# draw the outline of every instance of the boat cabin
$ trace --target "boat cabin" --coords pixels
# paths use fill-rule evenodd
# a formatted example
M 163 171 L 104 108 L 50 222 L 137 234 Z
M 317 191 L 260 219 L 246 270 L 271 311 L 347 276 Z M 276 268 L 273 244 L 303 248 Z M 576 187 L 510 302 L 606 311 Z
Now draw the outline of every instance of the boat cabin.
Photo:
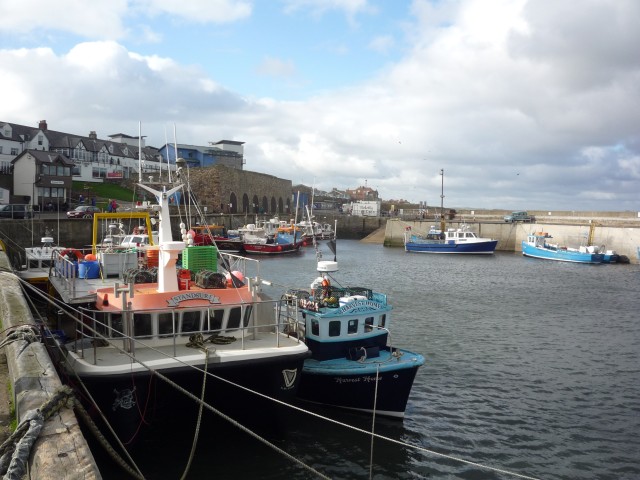
M 446 233 L 446 241 L 453 241 L 457 243 L 473 240 L 477 238 L 474 233 L 465 229 L 449 229 Z
M 249 327 L 253 308 L 251 304 L 239 305 L 220 305 L 207 308 L 175 308 L 151 311 L 138 311 L 124 312 L 120 310 L 106 311 L 84 310 L 85 323 L 97 332 L 96 337 L 110 339 L 124 338 L 123 335 L 132 337 L 137 340 L 152 341 L 156 345 L 169 345 L 175 343 L 177 337 L 186 337 L 199 333 L 206 337 L 213 335 L 231 335 Z M 85 337 L 95 337 L 89 332 L 85 332 Z M 127 316 L 131 318 L 130 322 L 126 322 Z
M 298 295 L 298 302 L 305 328 L 305 342 L 312 352 L 312 358 L 319 361 L 337 358 L 369 356 L 377 356 L 375 352 L 386 345 L 388 334 L 389 320 L 388 315 L 392 308 L 387 302 L 386 295 L 373 292 L 364 288 L 353 288 L 321 287 L 312 290 L 311 296 Z

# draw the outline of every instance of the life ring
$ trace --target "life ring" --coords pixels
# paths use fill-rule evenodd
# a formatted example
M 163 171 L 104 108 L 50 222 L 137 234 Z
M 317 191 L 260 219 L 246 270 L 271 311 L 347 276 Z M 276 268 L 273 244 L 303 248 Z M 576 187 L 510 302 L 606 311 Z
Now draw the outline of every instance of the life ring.
M 60 252 L 60 256 L 65 257 L 75 256 L 77 260 L 80 260 L 84 258 L 84 255 L 79 250 L 72 248 L 69 248 L 65 249 Z

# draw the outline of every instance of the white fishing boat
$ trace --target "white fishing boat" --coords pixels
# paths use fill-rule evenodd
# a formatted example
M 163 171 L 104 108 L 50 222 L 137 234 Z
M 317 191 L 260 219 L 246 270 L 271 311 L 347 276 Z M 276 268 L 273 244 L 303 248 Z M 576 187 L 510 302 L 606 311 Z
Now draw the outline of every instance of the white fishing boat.
M 16 274 L 22 279 L 33 284 L 44 284 L 48 281 L 51 268 L 54 262 L 54 255 L 71 256 L 76 262 L 82 257 L 82 253 L 77 250 L 58 246 L 54 243 L 54 239 L 47 230 L 41 240 L 41 245 L 37 246 L 24 248 L 24 261 L 16 271 Z
M 100 275 L 83 278 L 69 259 L 57 255 L 51 281 L 62 303 L 57 328 L 48 335 L 48 347 L 65 378 L 71 378 L 86 388 L 94 402 L 92 406 L 111 426 L 123 443 L 133 442 L 161 428 L 164 423 L 186 415 L 185 421 L 193 421 L 191 414 L 198 402 L 237 419 L 247 412 L 257 412 L 268 417 L 274 404 L 270 399 L 290 401 L 296 394 L 303 362 L 310 353 L 305 343 L 283 332 L 274 315 L 279 300 L 273 301 L 262 294 L 259 262 L 230 254 L 218 252 L 215 246 L 191 246 L 186 227 L 181 225 L 182 240 L 172 240 L 169 213 L 169 197 L 183 186 L 169 188 L 138 184 L 158 201 L 151 209 L 158 214 L 158 245 L 115 250 L 108 252 L 119 265 L 128 262 L 127 258 L 115 260 L 117 256 L 135 255 L 136 266 L 128 269 L 117 268 L 105 275 L 101 250 L 95 248 L 94 253 L 102 271 Z M 143 263 L 149 252 L 156 252 L 157 262 L 153 267 Z

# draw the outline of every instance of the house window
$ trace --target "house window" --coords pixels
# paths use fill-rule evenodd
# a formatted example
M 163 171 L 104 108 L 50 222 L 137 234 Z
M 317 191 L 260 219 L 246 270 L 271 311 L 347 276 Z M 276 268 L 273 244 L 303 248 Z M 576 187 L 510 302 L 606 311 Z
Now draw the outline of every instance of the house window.
M 2 154 L 2 150 L 3 148 L 0 144 L 0 154 Z
M 11 155 L 17 156 L 18 154 L 18 148 L 11 148 Z
M 43 145 L 43 135 L 39 135 L 38 138 L 38 145 L 41 146 Z

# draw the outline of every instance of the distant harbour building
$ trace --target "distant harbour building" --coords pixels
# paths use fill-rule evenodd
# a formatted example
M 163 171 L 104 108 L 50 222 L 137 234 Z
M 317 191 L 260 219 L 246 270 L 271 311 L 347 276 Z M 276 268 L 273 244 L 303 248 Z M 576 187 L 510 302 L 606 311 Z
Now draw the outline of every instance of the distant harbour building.
M 380 216 L 381 206 L 381 202 L 377 200 L 375 201 L 360 201 L 352 202 L 350 208 L 350 213 L 355 216 Z
M 159 149 L 159 153 L 164 160 L 168 159 L 171 164 L 175 165 L 177 151 L 177 158 L 183 158 L 187 163 L 190 168 L 197 167 L 208 167 L 216 165 L 221 165 L 242 170 L 245 162 L 243 148 L 244 142 L 228 140 L 223 140 L 216 142 L 210 142 L 208 147 L 184 144 L 177 144 L 177 148 L 175 143 L 168 143 Z

